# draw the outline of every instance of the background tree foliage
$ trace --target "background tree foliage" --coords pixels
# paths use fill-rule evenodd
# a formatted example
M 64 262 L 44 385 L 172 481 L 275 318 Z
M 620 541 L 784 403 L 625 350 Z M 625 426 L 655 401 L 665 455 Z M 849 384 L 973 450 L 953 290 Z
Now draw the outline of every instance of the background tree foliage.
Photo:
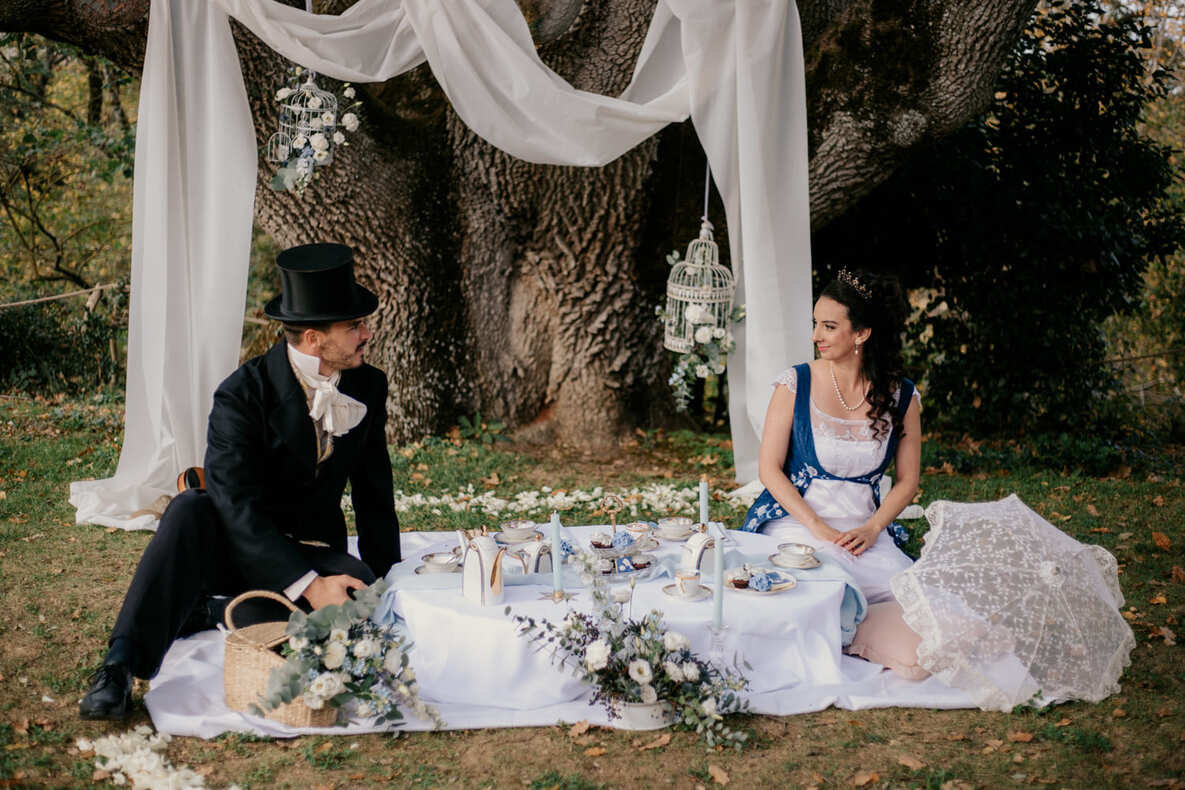
M 970 125 L 923 151 L 858 206 L 818 234 L 814 250 L 822 275 L 844 264 L 893 268 L 916 292 L 912 367 L 925 380 L 929 423 L 982 433 L 1027 429 L 1062 430 L 1097 424 L 1109 415 L 1110 395 L 1123 385 L 1105 363 L 1109 349 L 1101 325 L 1109 315 L 1134 309 L 1148 261 L 1162 261 L 1182 245 L 1183 231 L 1179 210 L 1168 197 L 1175 178 L 1170 151 L 1142 134 L 1140 123 L 1145 107 L 1167 95 L 1170 74 L 1160 67 L 1146 72 L 1143 54 L 1152 46 L 1153 32 L 1134 13 L 1107 13 L 1095 2 L 1051 2 L 1039 10 L 998 82 L 994 105 Z

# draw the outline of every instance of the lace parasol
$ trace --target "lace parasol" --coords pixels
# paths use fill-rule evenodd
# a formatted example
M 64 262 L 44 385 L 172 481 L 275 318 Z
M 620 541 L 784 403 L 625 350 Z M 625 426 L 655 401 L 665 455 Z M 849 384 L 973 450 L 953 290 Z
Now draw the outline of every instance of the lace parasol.
M 1013 495 L 1001 501 L 985 503 L 934 502 L 925 511 L 931 528 L 918 563 L 891 579 L 891 589 L 903 608 L 905 620 L 923 639 L 918 649 L 918 663 L 948 685 L 964 689 L 982 709 L 1006 711 L 1027 701 L 1039 704 L 1074 699 L 1098 701 L 1120 690 L 1118 681 L 1136 644 L 1130 628 L 1118 610 L 1123 605 L 1115 558 L 1102 547 L 1082 544 L 1048 522 Z

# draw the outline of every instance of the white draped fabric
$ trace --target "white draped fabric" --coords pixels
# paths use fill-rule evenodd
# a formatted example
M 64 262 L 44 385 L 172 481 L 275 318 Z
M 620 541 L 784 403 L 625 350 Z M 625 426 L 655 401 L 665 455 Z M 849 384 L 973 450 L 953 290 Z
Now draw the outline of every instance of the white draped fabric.
M 176 473 L 203 460 L 206 420 L 216 385 L 236 367 L 245 297 L 257 160 L 252 121 L 228 19 L 234 17 L 286 58 L 331 77 L 354 82 L 381 82 L 426 61 L 458 114 L 481 137 L 518 158 L 543 164 L 597 166 L 610 162 L 669 123 L 692 117 L 726 208 L 739 301 L 749 308 L 730 362 L 733 441 L 738 479 L 754 478 L 767 377 L 790 361 L 809 358 L 810 275 L 805 96 L 800 25 L 792 0 L 659 0 L 631 82 L 620 98 L 604 97 L 575 89 L 541 62 L 515 0 L 361 0 L 340 16 L 311 15 L 284 5 L 256 0 L 152 0 L 137 131 L 126 428 L 119 465 L 112 479 L 73 483 L 70 494 L 79 521 L 127 527 L 150 526 L 150 516 L 132 522 L 126 516 L 172 490 Z

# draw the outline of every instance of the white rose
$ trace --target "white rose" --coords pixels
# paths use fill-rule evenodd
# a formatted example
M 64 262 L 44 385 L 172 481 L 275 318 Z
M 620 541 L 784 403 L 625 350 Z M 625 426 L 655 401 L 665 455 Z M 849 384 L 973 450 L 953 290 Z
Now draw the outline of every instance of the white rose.
M 653 674 L 650 664 L 644 659 L 638 658 L 631 661 L 628 668 L 629 677 L 640 684 L 647 684 L 652 680 Z
M 348 99 L 354 98 L 356 94 L 354 88 L 347 85 L 343 91 L 343 96 Z
M 348 641 L 348 631 L 345 629 L 339 628 L 335 628 L 330 631 L 329 637 L 329 641 L 346 642 Z
M 710 697 L 702 702 L 702 706 L 704 715 L 714 718 L 718 718 L 716 699 Z
M 323 103 L 322 99 L 318 96 L 314 96 L 316 95 L 310 97 L 307 103 L 307 107 L 311 109 L 320 109 Z
M 318 132 L 310 136 L 310 144 L 314 150 L 327 150 L 329 147 L 329 141 L 323 133 Z
M 403 676 L 406 681 L 410 683 L 414 681 L 416 677 L 415 673 L 412 667 L 410 665 L 404 670 Z
M 327 126 L 333 125 L 335 122 L 335 117 L 334 113 L 330 112 L 325 112 L 319 117 L 322 123 Z
M 325 700 L 314 695 L 308 694 L 302 696 L 305 705 L 311 709 L 316 710 L 321 710 L 324 706 Z
M 657 702 L 657 693 L 653 686 L 644 683 L 640 688 L 640 699 L 643 704 L 651 704 Z
M 318 150 L 313 153 L 313 158 L 316 163 L 321 164 L 325 163 L 329 159 L 329 155 L 328 151 L 322 150 Z
M 397 650 L 393 649 L 388 651 L 384 659 L 384 669 L 391 674 L 398 674 L 402 666 L 402 654 Z
M 294 636 L 289 639 L 289 646 L 295 650 L 302 650 L 308 646 L 309 642 L 307 638 Z
M 710 372 L 708 366 L 703 364 L 701 364 L 696 366 L 695 373 L 698 378 L 707 378 Z
M 663 634 L 664 647 L 669 651 L 675 651 L 685 649 L 689 647 L 689 643 L 686 637 L 674 630 L 669 630 Z
M 597 640 L 587 645 L 585 656 L 585 665 L 591 671 L 597 671 L 603 669 L 607 666 L 608 660 L 611 652 L 610 647 L 607 643 L 602 640 Z
M 345 645 L 341 642 L 329 642 L 325 650 L 322 660 L 324 665 L 327 669 L 336 669 L 342 666 L 347 655 L 347 650 Z
M 697 682 L 700 676 L 700 671 L 698 665 L 692 661 L 688 661 L 683 664 L 682 669 L 683 674 L 686 679 L 691 682 Z
M 713 331 L 713 337 L 717 339 L 724 338 L 726 334 L 726 330 L 720 327 L 716 327 Z
M 313 118 L 308 122 L 308 126 L 312 131 L 321 130 L 323 126 L 322 121 L 318 118 Z
M 366 701 L 359 701 L 356 706 L 355 711 L 358 717 L 365 718 L 369 718 L 375 716 L 375 711 L 372 705 Z
M 711 327 L 706 326 L 702 326 L 695 331 L 694 336 L 695 342 L 702 344 L 705 344 L 711 341 L 713 337 L 713 331 Z
M 373 639 L 360 639 L 354 646 L 352 651 L 357 658 L 364 659 L 373 656 L 378 650 L 378 645 Z
M 346 139 L 344 134 L 339 131 L 335 131 L 333 137 L 333 142 L 338 145 L 340 145 L 344 143 Z
M 668 677 L 674 682 L 679 683 L 683 681 L 684 676 L 679 664 L 667 661 L 663 663 L 664 670 Z
M 279 89 L 275 95 L 275 99 L 278 101 L 282 101 L 286 99 L 292 95 L 293 91 L 291 88 L 286 87 Z
M 724 373 L 725 369 L 725 365 L 722 363 L 716 363 L 712 368 L 713 372 L 718 375 Z
M 356 131 L 359 126 L 359 118 L 353 113 L 345 113 L 341 118 L 341 123 L 347 131 L 352 132 Z
M 323 699 L 330 699 L 345 689 L 338 674 L 331 672 L 326 672 L 318 675 L 309 686 L 308 690 L 311 695 Z
M 292 144 L 293 148 L 298 149 L 302 149 L 308 142 L 306 136 L 300 135 L 293 139 Z

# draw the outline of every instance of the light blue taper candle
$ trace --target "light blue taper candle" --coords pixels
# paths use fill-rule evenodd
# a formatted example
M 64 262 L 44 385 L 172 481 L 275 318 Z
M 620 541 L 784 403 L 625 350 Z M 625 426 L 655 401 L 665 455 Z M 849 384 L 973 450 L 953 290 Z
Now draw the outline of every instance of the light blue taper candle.
M 553 593 L 557 598 L 562 592 L 562 561 L 563 556 L 561 530 L 561 523 L 557 512 L 553 511 L 550 522 L 553 587 Z
M 713 593 L 713 628 L 718 631 L 722 626 L 723 592 L 724 585 L 723 578 L 724 554 L 724 528 L 719 528 L 714 539 L 715 548 L 714 555 L 714 564 L 715 586 Z
M 707 525 L 709 518 L 708 493 L 708 485 L 706 475 L 701 476 L 699 487 L 699 523 Z

